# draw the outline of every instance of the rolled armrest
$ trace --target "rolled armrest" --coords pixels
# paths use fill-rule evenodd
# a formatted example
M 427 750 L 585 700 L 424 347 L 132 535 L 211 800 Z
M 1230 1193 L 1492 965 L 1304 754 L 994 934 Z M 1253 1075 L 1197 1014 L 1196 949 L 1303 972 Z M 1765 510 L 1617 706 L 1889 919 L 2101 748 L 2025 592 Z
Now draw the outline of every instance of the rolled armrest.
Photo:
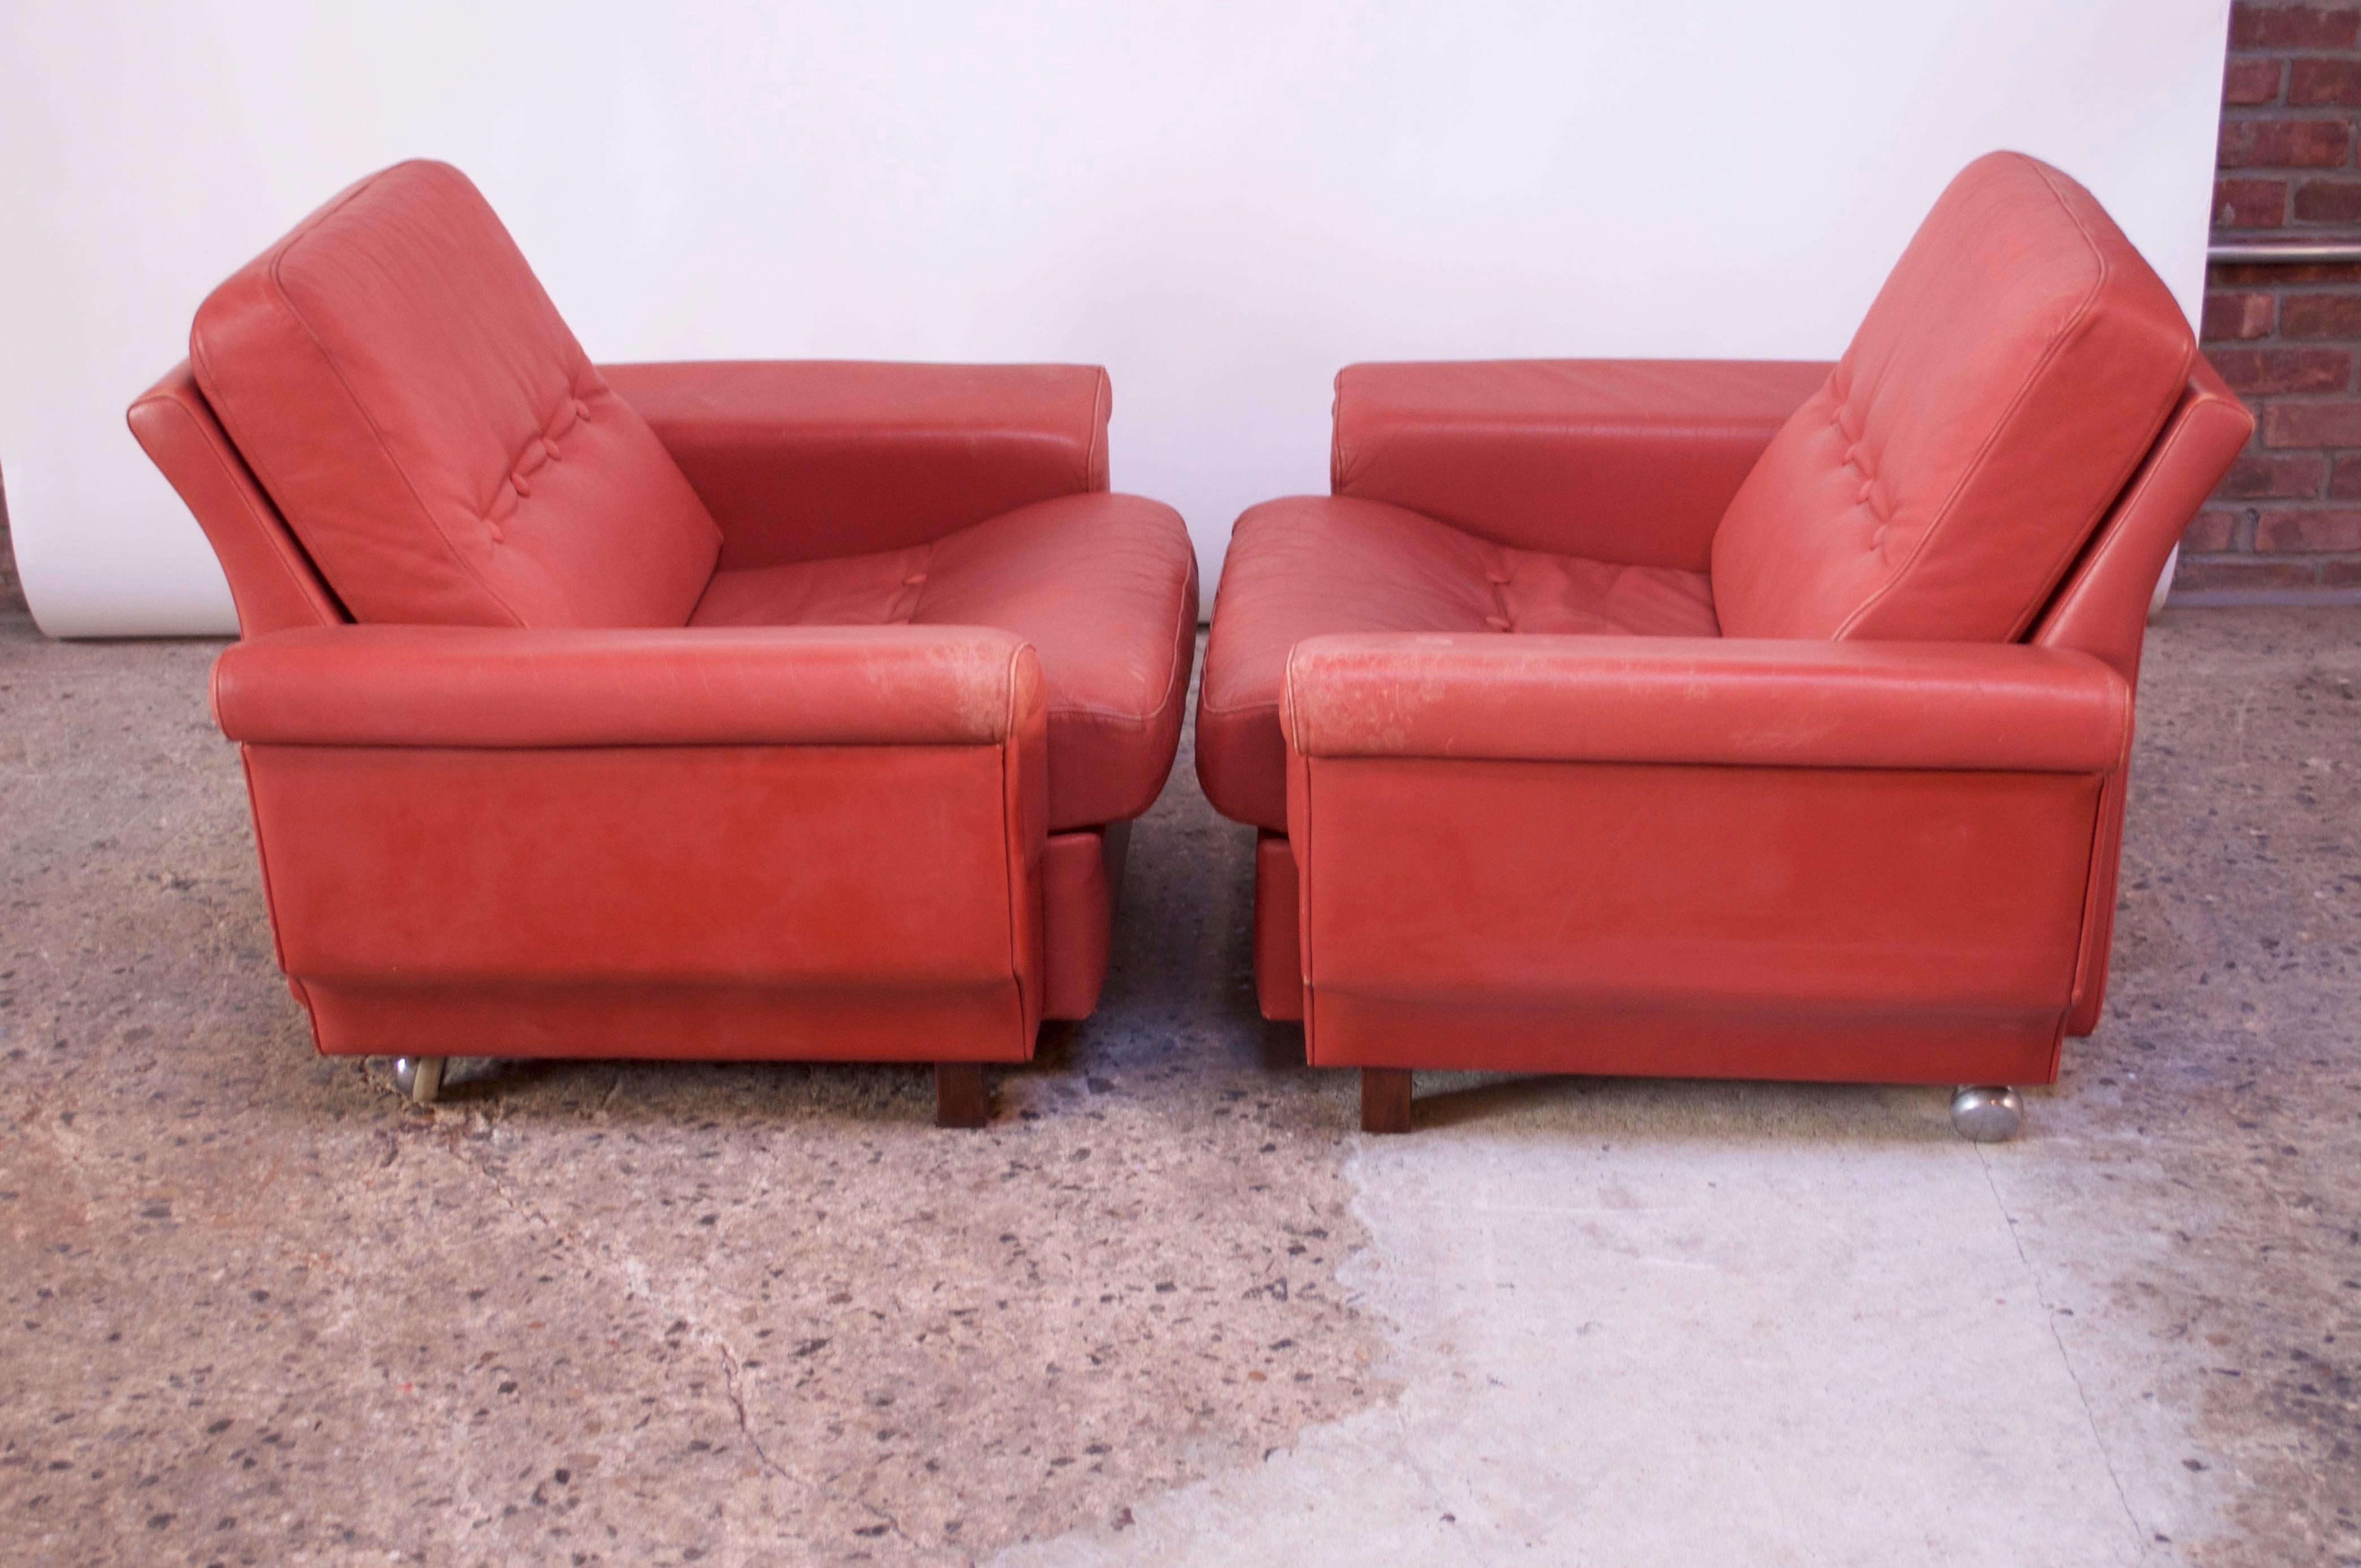
M 2117 768 L 2129 744 L 2131 690 L 2113 669 L 2083 653 L 2012 644 L 1883 643 L 1658 638 L 1450 635 L 1324 636 L 1298 643 L 1290 658 L 1282 707 L 1290 746 L 1303 757 L 1414 757 L 1554 762 L 2093 773 Z
M 1826 380 L 1831 366 L 1816 361 L 1539 360 L 1376 364 L 1349 366 L 1336 378 L 1332 492 L 1409 508 L 1505 544 L 1631 565 L 1707 570 L 1715 527 L 1737 490 L 1778 429 Z
M 230 739 L 254 744 L 513 749 L 700 745 L 988 745 L 1014 736 L 1043 701 L 1038 661 L 1030 644 L 1012 633 L 978 628 L 901 626 L 596 630 L 347 626 L 281 631 L 232 645 L 215 663 L 211 692 L 214 717 Z
M 1109 381 L 1103 368 L 1073 366 L 968 366 L 820 361 L 737 361 L 609 365 L 599 368 L 616 392 L 648 422 L 707 505 L 724 536 L 721 566 L 734 569 L 912 545 L 1025 505 L 1108 487 Z

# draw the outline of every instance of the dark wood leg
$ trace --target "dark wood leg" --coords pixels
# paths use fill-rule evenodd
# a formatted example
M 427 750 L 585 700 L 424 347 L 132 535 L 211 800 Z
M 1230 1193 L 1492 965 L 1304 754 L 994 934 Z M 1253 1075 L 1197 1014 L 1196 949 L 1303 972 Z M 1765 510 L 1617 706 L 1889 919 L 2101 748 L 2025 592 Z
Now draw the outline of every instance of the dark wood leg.
M 1366 1068 L 1362 1070 L 1360 1096 L 1362 1131 L 1372 1134 L 1407 1134 L 1411 1128 L 1412 1074 L 1411 1069 Z
M 937 1124 L 943 1127 L 981 1128 L 989 1121 L 989 1102 L 984 1064 L 977 1062 L 939 1062 L 933 1067 L 938 1102 Z

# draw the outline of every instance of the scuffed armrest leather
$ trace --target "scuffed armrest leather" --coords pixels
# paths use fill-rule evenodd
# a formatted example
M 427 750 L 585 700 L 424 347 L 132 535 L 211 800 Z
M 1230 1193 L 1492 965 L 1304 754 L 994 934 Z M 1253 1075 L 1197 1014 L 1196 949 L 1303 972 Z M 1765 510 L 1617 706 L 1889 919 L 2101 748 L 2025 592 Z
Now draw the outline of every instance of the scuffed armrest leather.
M 827 361 L 725 361 L 607 365 L 599 368 L 616 392 L 647 421 L 709 510 L 724 537 L 722 566 L 737 568 L 908 546 L 1032 503 L 1108 488 L 1109 380 L 1099 367 L 970 366 Z
M 900 626 L 594 630 L 346 626 L 281 631 L 232 645 L 215 663 L 211 688 L 214 717 L 230 739 L 249 744 L 510 749 L 723 745 L 994 745 L 1018 734 L 1044 703 L 1038 660 L 1030 644 L 1012 633 L 979 628 Z
M 2120 675 L 2097 659 L 2073 652 L 2010 644 L 1883 643 L 1654 638 L 1444 635 L 1351 635 L 1307 639 L 1290 653 L 1281 710 L 1290 748 L 1303 757 L 1410 757 L 1549 762 L 2104 773 L 2121 765 L 2129 741 L 2133 695 Z
M 1403 506 L 1505 544 L 1632 565 L 1706 571 L 1715 528 L 1739 488 L 1779 428 L 1826 380 L 1831 367 L 1816 361 L 1537 360 L 1368 364 L 1348 367 L 1335 378 L 1332 493 Z

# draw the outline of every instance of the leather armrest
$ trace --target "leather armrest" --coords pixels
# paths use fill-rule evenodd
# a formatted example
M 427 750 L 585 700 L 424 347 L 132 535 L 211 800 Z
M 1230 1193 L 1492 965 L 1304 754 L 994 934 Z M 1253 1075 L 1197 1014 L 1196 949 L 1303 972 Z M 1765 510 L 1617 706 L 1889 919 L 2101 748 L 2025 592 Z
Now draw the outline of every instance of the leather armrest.
M 1304 757 L 1406 757 L 1559 762 L 2104 773 L 2120 766 L 2129 744 L 2133 694 L 2118 674 L 2088 654 L 2021 645 L 1446 634 L 1323 636 L 1298 643 L 1290 659 L 1281 712 L 1290 750 Z
M 1368 364 L 1348 367 L 1335 378 L 1332 493 L 1401 505 L 1504 544 L 1633 565 L 1707 571 L 1715 529 L 1736 491 L 1780 427 L 1825 381 L 1832 366 L 1818 361 L 1536 360 Z
M 211 697 L 217 722 L 232 740 L 253 744 L 511 749 L 722 745 L 992 745 L 1014 737 L 1044 702 L 1037 653 L 1016 634 L 981 628 L 899 626 L 592 630 L 343 626 L 280 631 L 232 645 L 214 664 Z
M 1103 368 L 1073 366 L 966 366 L 829 361 L 727 361 L 608 365 L 599 368 L 616 392 L 645 419 L 699 494 L 724 536 L 720 567 L 735 569 L 909 546 L 1031 503 L 1108 488 L 1107 429 L 1111 386 Z

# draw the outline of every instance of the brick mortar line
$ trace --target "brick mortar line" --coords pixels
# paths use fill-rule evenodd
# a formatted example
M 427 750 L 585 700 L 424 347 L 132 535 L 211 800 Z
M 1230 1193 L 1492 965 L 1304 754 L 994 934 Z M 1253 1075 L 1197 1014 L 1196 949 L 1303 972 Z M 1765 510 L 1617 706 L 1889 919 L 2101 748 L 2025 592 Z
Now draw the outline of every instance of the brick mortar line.
M 2361 478 L 2361 264 L 2208 261 L 2203 324 L 2223 329 L 2200 345 L 2257 417 L 2257 431 L 2195 521 L 2183 554 L 2178 592 L 2230 600 L 2244 597 L 2349 601 L 2361 596 L 2361 551 L 2302 548 L 2303 544 L 2349 545 L 2361 497 L 2336 494 Z M 2239 0 L 2228 20 L 2216 161 L 2214 213 L 2246 219 L 2212 225 L 2216 243 L 2361 241 L 2361 5 L 2267 5 Z M 2224 160 L 2270 152 L 2311 153 L 2307 162 Z M 2347 330 L 2313 336 L 2290 332 L 2307 323 Z M 2232 86 L 2254 101 L 2230 101 Z M 2266 493 L 2227 493 L 2249 486 Z M 2354 444 L 2323 444 L 2342 435 Z

